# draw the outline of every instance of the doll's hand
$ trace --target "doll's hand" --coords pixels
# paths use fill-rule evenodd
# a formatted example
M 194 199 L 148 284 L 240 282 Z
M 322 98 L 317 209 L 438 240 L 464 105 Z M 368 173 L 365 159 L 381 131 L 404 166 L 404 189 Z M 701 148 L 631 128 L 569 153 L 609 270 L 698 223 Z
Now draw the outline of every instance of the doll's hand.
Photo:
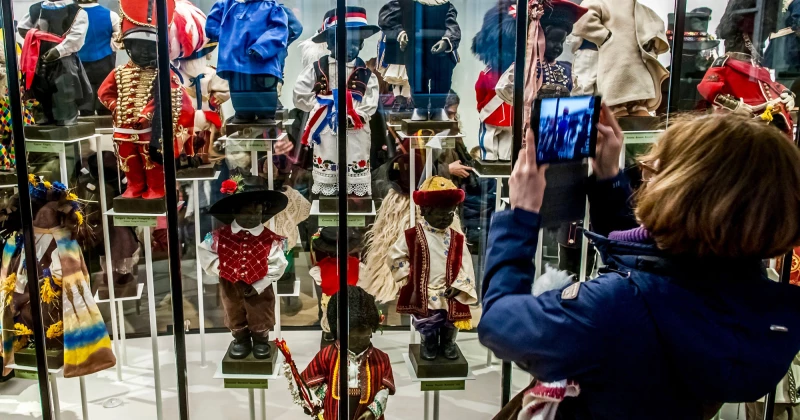
M 286 155 L 292 152 L 294 145 L 291 141 L 287 139 L 283 139 L 275 143 L 274 151 L 275 155 Z
M 795 105 L 795 97 L 794 93 L 788 90 L 781 93 L 781 101 L 784 105 L 787 111 L 791 111 L 794 109 Z
M 400 48 L 401 51 L 405 51 L 408 45 L 409 41 L 408 34 L 404 31 L 402 31 L 399 35 L 397 40 L 399 44 Z
M 248 52 L 249 55 L 258 60 L 261 60 L 262 58 L 260 54 L 254 50 L 252 49 L 251 48 Z
M 432 47 L 431 52 L 436 55 L 445 53 L 447 51 L 448 45 L 449 45 L 447 40 L 443 39 L 439 41 Z
M 456 297 L 460 292 L 460 291 L 461 290 L 450 287 L 446 289 L 444 293 L 444 297 L 447 299 L 452 299 Z
M 373 412 L 371 410 L 367 409 L 366 411 L 359 416 L 357 420 L 375 420 L 375 416 Z
M 649 40 L 651 41 L 646 42 L 642 47 L 645 51 L 650 52 L 654 51 L 655 47 L 655 41 L 653 40 Z
M 51 48 L 46 54 L 43 59 L 46 62 L 52 62 L 57 60 L 60 58 L 60 54 L 58 50 L 55 48 Z
M 607 105 L 603 103 L 598 128 L 596 151 L 595 157 L 592 159 L 593 171 L 598 180 L 609 179 L 615 177 L 619 172 L 619 166 L 620 156 L 623 144 L 623 135 L 620 127 L 615 117 Z

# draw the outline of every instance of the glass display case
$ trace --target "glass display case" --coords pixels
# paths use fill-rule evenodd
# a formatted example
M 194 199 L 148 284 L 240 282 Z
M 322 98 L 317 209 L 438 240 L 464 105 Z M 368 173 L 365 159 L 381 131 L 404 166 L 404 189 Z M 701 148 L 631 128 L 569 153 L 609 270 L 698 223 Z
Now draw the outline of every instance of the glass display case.
M 2 0 L 4 55 L 0 124 L 0 236 L 4 242 L 0 279 L 3 371 L 0 380 L 0 413 L 47 418 L 302 418 L 323 413 L 324 418 L 491 418 L 533 379 L 522 368 L 496 358 L 478 339 L 491 216 L 510 207 L 508 180 L 540 100 L 553 99 L 557 107 L 540 125 L 553 128 L 551 142 L 560 154 L 589 138 L 578 127 L 585 114 L 580 98 L 599 96 L 612 108 L 624 131 L 623 165 L 635 185 L 641 179 L 639 159 L 673 118 L 687 112 L 737 112 L 764 119 L 794 139 L 796 79 L 800 74 L 795 3 L 765 1 L 563 0 L 80 0 Z M 584 179 L 591 173 L 587 159 L 551 166 L 533 276 L 557 268 L 579 281 L 592 281 L 602 264 L 582 230 L 589 225 Z M 796 364 L 773 395 L 741 406 L 750 415 L 797 403 L 792 387 Z M 775 281 L 789 281 L 789 264 L 771 261 Z M 733 419 L 740 405 L 726 404 L 716 418 Z

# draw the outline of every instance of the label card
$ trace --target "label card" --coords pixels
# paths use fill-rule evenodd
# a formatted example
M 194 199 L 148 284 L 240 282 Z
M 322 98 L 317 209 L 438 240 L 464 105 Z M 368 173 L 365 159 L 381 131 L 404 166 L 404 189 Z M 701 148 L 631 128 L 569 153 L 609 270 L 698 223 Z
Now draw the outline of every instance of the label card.
M 339 219 L 337 215 L 320 215 L 318 225 L 322 227 L 338 226 L 338 221 Z M 358 215 L 348 215 L 347 220 L 347 226 L 352 227 L 366 227 L 366 217 Z
M 116 226 L 127 226 L 134 227 L 138 226 L 147 227 L 156 227 L 156 222 L 157 220 L 155 216 L 140 216 L 118 215 L 114 215 L 114 222 Z
M 64 152 L 65 148 L 63 143 L 59 143 L 36 141 L 26 141 L 26 149 L 28 152 L 47 153 L 59 153 Z
M 268 389 L 268 380 L 264 379 L 224 379 L 224 388 L 229 389 Z
M 441 381 L 425 381 L 421 382 L 421 391 L 452 391 L 465 390 L 465 380 L 443 380 Z

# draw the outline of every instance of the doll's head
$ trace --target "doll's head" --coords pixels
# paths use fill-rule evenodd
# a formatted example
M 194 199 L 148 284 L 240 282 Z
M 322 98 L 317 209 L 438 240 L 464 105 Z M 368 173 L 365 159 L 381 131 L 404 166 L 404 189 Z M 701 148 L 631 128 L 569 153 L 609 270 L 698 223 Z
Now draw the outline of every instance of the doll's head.
M 580 6 L 567 0 L 552 0 L 549 6 L 544 6 L 544 13 L 540 19 L 540 23 L 544 32 L 546 40 L 545 59 L 550 63 L 555 61 L 563 52 L 563 46 L 567 36 L 572 32 L 574 23 L 582 16 L 586 13 L 587 9 Z
M 133 39 L 125 39 L 124 42 L 125 49 L 131 60 L 137 65 L 141 67 L 147 67 L 151 68 L 156 67 L 157 53 L 157 45 L 155 41 L 150 40 L 131 38 Z
M 346 62 L 349 62 L 357 58 L 362 48 L 364 43 L 358 32 L 348 31 L 348 34 L 346 44 Z M 327 31 L 327 45 L 332 57 L 338 60 L 337 54 L 336 31 Z
M 371 346 L 371 338 L 373 333 L 378 330 L 381 322 L 381 316 L 376 305 L 375 298 L 360 287 L 356 286 L 347 286 L 347 302 L 341 302 L 348 305 L 349 323 L 348 342 L 349 348 L 354 354 L 359 354 Z M 334 336 L 338 338 L 339 298 L 344 297 L 341 293 L 337 293 L 332 296 L 327 309 L 327 315 L 331 331 Z
M 414 192 L 413 197 L 416 204 L 420 206 L 421 216 L 433 227 L 439 229 L 444 229 L 450 226 L 453 222 L 456 208 L 464 200 L 465 196 L 464 191 L 459 189 L 448 179 L 439 176 L 435 176 L 428 179 L 424 182 L 419 190 Z
M 244 203 L 234 212 L 234 219 L 238 225 L 244 228 L 251 229 L 256 227 L 261 224 L 264 206 L 264 204 L 259 202 L 250 202 Z
M 569 32 L 562 27 L 554 26 L 556 25 L 545 28 L 545 34 L 546 46 L 544 56 L 547 62 L 552 63 L 563 53 L 563 45 Z
M 263 178 L 256 176 L 250 176 L 234 175 L 229 179 L 222 182 L 220 190 L 225 196 L 212 205 L 207 212 L 224 224 L 231 224 L 235 221 L 241 227 L 251 229 L 266 222 L 271 218 L 285 209 L 288 203 L 288 198 L 279 191 L 270 190 Z

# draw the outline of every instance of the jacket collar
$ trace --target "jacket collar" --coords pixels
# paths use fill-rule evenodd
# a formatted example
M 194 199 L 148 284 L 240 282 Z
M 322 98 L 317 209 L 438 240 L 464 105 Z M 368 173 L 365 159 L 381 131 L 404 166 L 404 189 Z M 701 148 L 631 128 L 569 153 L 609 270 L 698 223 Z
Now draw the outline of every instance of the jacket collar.
M 234 220 L 231 225 L 231 230 L 232 234 L 237 234 L 241 231 L 245 231 L 249 233 L 254 236 L 259 236 L 264 230 L 264 225 L 260 224 L 253 228 L 249 229 L 241 226 Z

